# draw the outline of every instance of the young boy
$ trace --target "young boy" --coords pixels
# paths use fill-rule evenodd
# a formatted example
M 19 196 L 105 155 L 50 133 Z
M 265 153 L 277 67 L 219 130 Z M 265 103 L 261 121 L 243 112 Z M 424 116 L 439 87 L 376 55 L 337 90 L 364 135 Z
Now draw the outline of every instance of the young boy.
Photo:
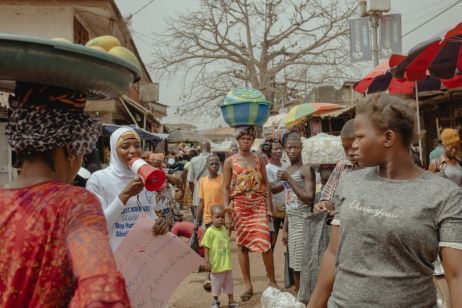
M 199 202 L 196 225 L 196 230 L 200 227 L 203 221 L 205 225 L 206 229 L 211 226 L 212 220 L 211 211 L 211 206 L 217 204 L 224 206 L 223 201 L 224 194 L 223 185 L 223 175 L 218 174 L 220 167 L 220 161 L 218 155 L 213 154 L 208 157 L 206 162 L 209 175 L 205 177 L 201 178 L 200 183 Z
M 230 244 L 230 240 L 227 229 L 224 227 L 225 213 L 224 207 L 221 205 L 214 205 L 211 207 L 212 219 L 212 224 L 206 231 L 202 240 L 201 244 L 205 249 L 206 269 L 211 272 L 212 292 L 213 299 L 211 308 L 216 308 L 220 307 L 219 296 L 223 289 L 223 292 L 228 294 L 229 302 L 228 308 L 236 308 L 240 305 L 234 301 L 233 294 L 233 284 L 231 256 Z
M 320 198 L 319 202 L 315 204 L 314 209 L 315 212 L 324 211 L 328 211 L 333 217 L 335 210 L 333 200 L 334 194 L 341 177 L 347 172 L 358 169 L 357 163 L 353 154 L 352 149 L 352 145 L 355 139 L 354 126 L 354 119 L 351 119 L 344 124 L 341 131 L 341 136 L 342 146 L 346 155 L 347 159 L 338 163 L 332 173 L 327 182 L 323 187 Z

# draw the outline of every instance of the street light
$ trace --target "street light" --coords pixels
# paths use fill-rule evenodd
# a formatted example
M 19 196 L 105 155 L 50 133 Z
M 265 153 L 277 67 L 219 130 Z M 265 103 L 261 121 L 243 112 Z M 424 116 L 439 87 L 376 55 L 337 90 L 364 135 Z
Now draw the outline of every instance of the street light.
M 379 22 L 381 17 L 383 13 L 391 11 L 391 0 L 360 0 L 360 8 L 362 17 L 369 16 L 372 29 L 373 29 L 372 33 L 373 45 L 372 43 L 373 55 L 373 62 L 375 68 L 379 63 L 379 52 L 380 50 L 378 42 L 378 32 Z

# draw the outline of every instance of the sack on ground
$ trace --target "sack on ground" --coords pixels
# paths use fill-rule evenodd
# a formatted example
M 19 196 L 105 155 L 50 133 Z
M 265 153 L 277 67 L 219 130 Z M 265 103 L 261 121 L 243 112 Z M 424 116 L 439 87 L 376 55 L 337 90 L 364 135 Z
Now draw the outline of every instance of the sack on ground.
M 302 303 L 298 302 L 294 296 L 287 292 L 281 292 L 280 290 L 270 287 L 268 287 L 263 293 L 261 298 L 262 308 L 303 308 L 306 306 Z
M 199 241 L 197 231 L 194 231 L 190 239 L 189 240 L 189 247 L 197 253 L 199 253 Z
M 305 216 L 303 234 L 305 234 L 304 251 L 307 253 L 303 255 L 300 277 L 300 287 L 298 295 L 298 300 L 303 303 L 307 304 L 315 287 L 319 273 L 321 258 L 328 245 L 331 226 L 326 225 L 327 213 L 310 213 Z

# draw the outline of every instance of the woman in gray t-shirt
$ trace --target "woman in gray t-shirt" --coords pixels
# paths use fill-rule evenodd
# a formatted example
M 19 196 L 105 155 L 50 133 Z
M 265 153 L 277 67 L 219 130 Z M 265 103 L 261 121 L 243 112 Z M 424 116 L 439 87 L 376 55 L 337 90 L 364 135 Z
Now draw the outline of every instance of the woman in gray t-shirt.
M 414 136 L 414 114 L 410 107 L 399 100 L 384 94 L 370 96 L 365 104 L 358 106 L 355 121 L 355 140 L 353 147 L 359 165 L 365 169 L 349 173 L 342 178 L 335 194 L 335 201 L 338 212 L 334 218 L 331 240 L 322 261 L 319 279 L 308 307 L 436 307 L 436 292 L 432 281 L 433 263 L 440 252 L 448 283 L 452 307 L 462 307 L 462 228 L 462 191 L 450 181 L 425 171 L 415 165 L 408 150 Z

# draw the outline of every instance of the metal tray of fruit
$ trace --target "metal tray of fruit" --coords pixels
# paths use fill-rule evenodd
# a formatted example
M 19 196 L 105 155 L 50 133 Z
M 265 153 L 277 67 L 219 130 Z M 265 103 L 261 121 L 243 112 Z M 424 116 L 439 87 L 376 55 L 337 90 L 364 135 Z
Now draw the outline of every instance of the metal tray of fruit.
M 24 36 L 0 34 L 0 91 L 14 91 L 15 81 L 21 81 L 75 89 L 87 93 L 87 99 L 111 99 L 125 94 L 131 84 L 139 80 L 140 76 L 140 69 L 132 62 L 108 53 L 76 44 Z

